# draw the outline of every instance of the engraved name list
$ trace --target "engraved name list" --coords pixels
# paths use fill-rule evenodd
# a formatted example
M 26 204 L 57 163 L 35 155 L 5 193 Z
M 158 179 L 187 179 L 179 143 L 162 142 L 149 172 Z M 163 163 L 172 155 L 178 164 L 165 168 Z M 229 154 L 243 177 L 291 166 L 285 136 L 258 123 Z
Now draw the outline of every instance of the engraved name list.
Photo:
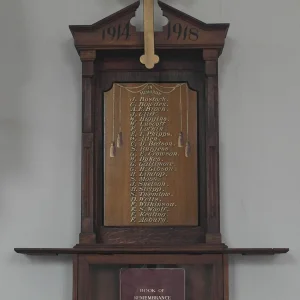
M 196 225 L 197 219 L 197 160 L 196 113 L 196 93 L 189 90 L 186 84 L 162 84 L 148 83 L 143 85 L 125 84 L 115 84 L 111 91 L 109 91 L 105 101 L 106 107 L 105 134 L 108 138 L 112 135 L 112 141 L 106 141 L 105 162 L 105 210 L 107 217 L 105 216 L 106 225 L 116 226 L 120 225 L 141 226 Z M 111 214 L 119 215 L 119 222 L 111 220 Z
M 175 160 L 168 160 L 168 157 L 175 157 L 180 155 L 171 139 L 172 135 L 168 130 L 170 125 L 170 121 L 167 115 L 169 104 L 169 98 L 154 90 L 154 92 L 151 85 L 148 93 L 143 91 L 137 96 L 133 96 L 130 100 L 130 164 L 131 209 L 131 223 L 166 223 L 168 220 L 168 213 L 177 205 L 172 201 L 173 195 L 165 179 L 170 174 L 168 173 L 177 171 Z

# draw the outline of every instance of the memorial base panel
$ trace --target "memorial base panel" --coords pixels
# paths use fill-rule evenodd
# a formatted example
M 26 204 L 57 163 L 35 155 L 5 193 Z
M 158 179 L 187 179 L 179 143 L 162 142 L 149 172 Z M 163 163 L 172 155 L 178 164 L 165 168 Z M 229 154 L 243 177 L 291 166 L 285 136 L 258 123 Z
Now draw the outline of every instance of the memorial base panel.
M 185 255 L 77 255 L 74 259 L 74 281 L 79 283 L 75 285 L 74 296 L 74 300 L 140 300 L 134 297 L 147 297 L 158 296 L 158 290 L 162 295 L 172 297 L 168 300 L 176 300 L 175 295 L 181 293 L 180 285 L 183 284 L 184 292 L 184 296 L 177 300 L 194 300 L 200 299 L 211 300 L 226 299 L 224 293 L 226 289 L 224 282 L 227 282 L 227 260 L 226 255 L 203 255 L 199 256 Z M 184 280 L 178 274 L 177 279 L 172 279 L 171 275 L 166 278 L 160 274 L 161 269 L 166 275 L 173 270 L 177 273 L 184 272 Z M 126 276 L 126 272 L 131 275 L 123 278 L 123 282 L 126 286 L 130 285 L 128 290 L 122 293 L 122 271 Z M 172 294 L 172 285 L 174 286 L 174 290 L 178 289 L 178 293 Z M 149 277 L 148 273 L 155 275 L 154 281 Z M 135 275 L 139 273 L 137 277 Z

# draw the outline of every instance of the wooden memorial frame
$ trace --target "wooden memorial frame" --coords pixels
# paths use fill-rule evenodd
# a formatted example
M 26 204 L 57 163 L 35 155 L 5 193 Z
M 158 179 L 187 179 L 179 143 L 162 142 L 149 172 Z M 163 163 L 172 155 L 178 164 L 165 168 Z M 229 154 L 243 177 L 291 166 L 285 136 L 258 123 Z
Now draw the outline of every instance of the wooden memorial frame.
M 16 248 L 15 252 L 34 255 L 72 254 L 74 258 L 74 289 L 73 300 L 92 300 L 96 296 L 108 300 L 115 300 L 117 296 L 105 291 L 96 291 L 94 297 L 90 289 L 92 284 L 94 268 L 100 265 L 137 265 L 141 264 L 152 265 L 189 265 L 191 285 L 203 276 L 191 266 L 195 265 L 210 266 L 210 280 L 204 282 L 205 287 L 209 286 L 211 300 L 228 299 L 228 254 L 239 254 L 248 255 L 285 253 L 290 249 L 284 248 L 229 248 L 223 243 L 220 228 L 219 154 L 218 95 L 218 60 L 224 46 L 229 24 L 206 24 L 160 1 L 159 4 L 168 21 L 162 32 L 155 32 L 155 49 L 161 60 L 152 70 L 148 70 L 138 61 L 144 49 L 143 32 L 137 32 L 130 22 L 139 6 L 139 1 L 92 25 L 74 26 L 70 27 L 82 64 L 82 160 L 81 231 L 79 237 L 79 243 L 70 249 L 58 248 Z M 104 151 L 106 144 L 104 137 L 104 94 L 111 90 L 114 84 L 149 83 L 174 83 L 187 84 L 190 90 L 197 94 L 197 160 L 199 192 L 197 198 L 198 208 L 197 220 L 188 226 L 105 226 L 104 191 Z M 101 275 L 98 283 L 105 288 L 115 289 L 115 284 Z M 106 274 L 117 274 L 115 269 Z M 190 297 L 195 300 L 195 296 Z
M 83 171 L 82 190 L 82 228 L 80 236 L 80 244 L 89 243 L 115 244 L 114 239 L 120 243 L 121 239 L 126 243 L 126 238 L 132 243 L 136 235 L 135 243 L 147 243 L 147 236 L 156 235 L 156 244 L 164 242 L 166 238 L 177 244 L 197 244 L 201 243 L 214 244 L 224 247 L 221 243 L 219 201 L 218 122 L 217 118 L 218 104 L 217 68 L 218 58 L 222 51 L 229 24 L 218 24 L 208 25 L 193 18 L 159 1 L 164 14 L 169 20 L 163 31 L 155 33 L 156 49 L 161 58 L 161 62 L 153 70 L 145 72 L 145 68 L 137 59 L 143 48 L 143 32 L 137 32 L 130 23 L 140 2 L 137 2 L 119 12 L 90 26 L 70 26 L 75 41 L 75 45 L 81 57 L 83 74 L 83 156 L 82 167 Z M 103 134 L 102 121 L 98 116 L 103 109 L 103 102 L 94 100 L 99 98 L 101 94 L 111 88 L 113 80 L 131 82 L 138 72 L 142 72 L 139 76 L 139 81 L 187 82 L 191 88 L 199 93 L 201 98 L 206 96 L 207 107 L 198 108 L 204 117 L 208 116 L 206 124 L 201 124 L 198 134 L 198 139 L 201 145 L 202 158 L 200 164 L 206 164 L 206 174 L 201 174 L 200 183 L 203 188 L 201 198 L 206 200 L 199 204 L 201 208 L 200 226 L 196 226 L 192 228 L 183 228 L 179 227 L 166 229 L 146 228 L 106 228 L 102 226 L 103 206 L 103 199 L 99 199 L 99 195 L 103 194 L 102 175 L 96 172 L 95 165 L 103 171 L 103 162 L 93 161 L 103 156 L 102 151 L 104 146 L 101 138 Z M 127 27 L 126 36 L 114 37 L 112 41 L 106 39 L 107 33 L 123 32 Z M 173 28 L 177 33 L 179 27 L 183 28 L 182 34 L 169 32 Z M 188 73 L 188 77 L 176 70 L 183 70 Z M 186 30 L 191 35 L 190 39 L 183 34 Z M 199 39 L 194 41 L 195 33 Z M 141 230 L 144 241 L 140 239 Z M 97 156 L 92 152 L 101 153 Z

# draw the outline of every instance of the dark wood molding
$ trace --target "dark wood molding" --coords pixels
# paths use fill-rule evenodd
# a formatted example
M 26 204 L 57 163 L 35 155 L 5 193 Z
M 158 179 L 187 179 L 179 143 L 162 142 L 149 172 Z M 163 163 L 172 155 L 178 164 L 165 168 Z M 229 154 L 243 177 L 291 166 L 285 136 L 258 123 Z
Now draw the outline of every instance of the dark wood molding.
M 155 228 L 151 227 L 106 227 L 102 226 L 99 228 L 100 234 L 100 239 L 104 244 L 117 245 L 127 244 L 144 245 L 150 244 L 155 245 L 164 245 L 166 240 L 168 240 L 170 244 L 178 245 L 179 244 L 189 245 L 203 242 L 205 238 L 203 228 L 199 227 L 164 227 L 166 228 L 159 227 Z
M 199 255 L 208 254 L 230 254 L 253 255 L 270 255 L 287 253 L 290 250 L 287 248 L 243 248 L 209 247 L 202 246 L 186 247 L 171 247 L 167 246 L 161 247 L 134 247 L 126 246 L 122 247 L 112 246 L 102 246 L 98 245 L 94 247 L 88 246 L 85 247 L 83 246 L 71 248 L 14 248 L 15 252 L 22 254 L 33 255 L 62 255 L 87 254 L 101 254 L 105 255 L 122 254 L 153 254 L 157 255 L 162 254 L 195 254 Z

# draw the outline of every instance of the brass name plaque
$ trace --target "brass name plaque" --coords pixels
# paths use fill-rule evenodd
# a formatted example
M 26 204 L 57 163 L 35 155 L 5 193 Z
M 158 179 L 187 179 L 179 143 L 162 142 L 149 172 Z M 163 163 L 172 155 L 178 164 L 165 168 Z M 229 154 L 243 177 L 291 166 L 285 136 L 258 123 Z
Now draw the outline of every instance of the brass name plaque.
M 180 268 L 168 269 L 144 269 L 130 268 L 128 269 L 121 269 L 120 274 L 120 300 L 185 300 L 185 270 Z
M 104 226 L 189 226 L 198 225 L 198 180 L 197 147 L 197 93 L 193 91 L 184 83 L 161 84 L 151 83 L 140 84 L 132 83 L 115 83 L 110 91 L 105 93 L 105 140 L 104 203 L 105 209 Z

